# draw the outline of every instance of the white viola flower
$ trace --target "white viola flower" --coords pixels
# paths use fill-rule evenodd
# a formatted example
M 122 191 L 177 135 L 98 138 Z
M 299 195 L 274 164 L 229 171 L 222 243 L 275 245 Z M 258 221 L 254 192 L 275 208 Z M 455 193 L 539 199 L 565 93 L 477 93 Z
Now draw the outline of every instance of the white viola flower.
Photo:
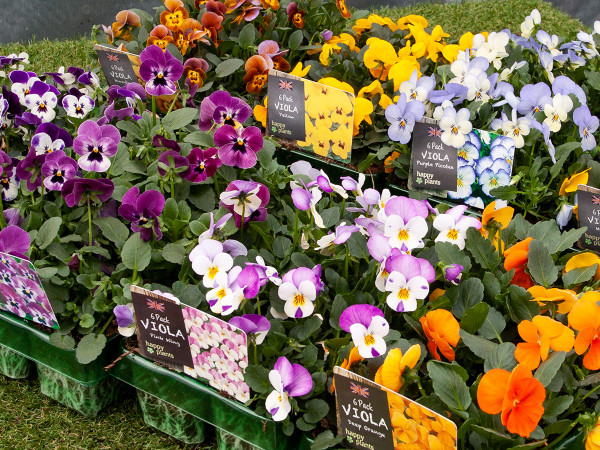
M 221 242 L 210 239 L 207 239 L 193 249 L 189 256 L 189 258 L 192 263 L 192 269 L 199 275 L 203 276 L 203 285 L 208 288 L 215 288 L 215 278 L 217 274 L 229 271 L 233 266 L 233 258 L 229 254 L 224 252 L 223 245 Z
M 466 204 L 475 208 L 481 209 L 485 209 L 485 205 L 482 198 L 480 197 L 470 197 L 465 200 L 465 204 Z
M 304 280 L 297 284 L 290 282 L 285 282 L 280 285 L 278 289 L 278 294 L 280 298 L 286 302 L 284 306 L 284 311 L 287 316 L 293 318 L 301 318 L 306 317 L 312 314 L 314 310 L 314 301 L 316 298 L 316 287 L 313 281 L 309 280 Z
M 240 216 L 249 217 L 252 212 L 256 211 L 261 207 L 263 200 L 257 196 L 262 185 L 257 183 L 256 187 L 245 192 L 243 198 L 243 202 L 240 196 L 240 192 L 237 190 L 227 191 L 223 191 L 220 196 L 220 199 L 223 204 L 227 206 L 232 206 L 235 213 Z
M 30 92 L 33 86 L 36 81 L 42 81 L 38 78 L 34 76 L 28 78 L 24 76 L 22 82 L 15 82 L 14 80 L 11 86 L 11 92 L 15 93 L 19 98 L 20 104 L 26 107 L 25 98 Z
M 342 313 L 339 320 L 340 328 L 345 331 L 351 333 L 354 346 L 358 349 L 359 354 L 364 358 L 370 358 L 377 357 L 384 354 L 386 350 L 386 344 L 384 338 L 389 332 L 389 325 L 380 309 L 375 306 L 366 304 L 358 304 L 347 307 Z
M 449 83 L 453 83 L 464 84 L 465 78 L 468 74 L 477 76 L 486 71 L 489 67 L 489 63 L 486 59 L 482 57 L 471 60 L 469 54 L 465 52 L 459 52 L 457 59 L 450 65 L 450 70 L 456 76 L 449 81 Z
M 504 81 L 508 81 L 509 78 L 511 74 L 515 72 L 519 69 L 527 64 L 526 61 L 521 61 L 513 63 L 511 67 L 503 69 L 497 81 L 499 82 Z
M 37 155 L 49 154 L 56 151 L 64 150 L 65 144 L 62 139 L 58 139 L 54 140 L 46 133 L 41 132 L 33 135 L 31 142 L 31 146 L 34 150 Z
M 320 174 L 319 170 L 312 167 L 308 161 L 297 161 L 290 165 L 290 172 L 294 175 L 298 175 L 303 176 L 303 178 L 306 182 L 308 184 L 315 181 Z M 292 190 L 294 189 L 303 187 L 302 184 L 294 180 L 290 181 L 290 187 Z
M 517 110 L 513 108 L 511 121 L 507 119 L 503 121 L 501 127 L 504 135 L 510 137 L 514 139 L 516 148 L 522 148 L 524 145 L 524 136 L 527 136 L 530 132 L 532 120 L 528 117 L 517 118 Z
M 539 30 L 536 35 L 536 37 L 540 44 L 544 45 L 547 49 L 553 58 L 554 57 L 562 53 L 558 47 L 559 41 L 559 37 L 556 35 L 549 35 L 545 30 Z
M 521 36 L 527 39 L 531 36 L 535 28 L 535 26 L 541 23 L 541 16 L 538 10 L 534 9 L 525 19 L 523 23 L 521 23 Z
M 54 92 L 48 91 L 40 95 L 33 91 L 25 97 L 25 104 L 32 114 L 41 119 L 43 123 L 51 122 L 56 116 L 55 108 L 57 104 L 57 97 Z
M 467 205 L 459 205 L 450 209 L 444 214 L 438 214 L 434 220 L 433 227 L 440 232 L 434 242 L 448 242 L 456 244 L 462 250 L 464 249 L 467 230 L 472 227 L 479 229 L 481 228 L 481 222 L 476 218 L 463 215 L 467 208 Z
M 423 237 L 427 234 L 428 228 L 426 220 L 420 216 L 413 217 L 405 224 L 402 217 L 397 215 L 391 215 L 387 217 L 384 228 L 384 235 L 389 238 L 388 244 L 393 248 L 396 248 L 404 252 L 409 252 L 414 249 L 424 247 Z
M 313 389 L 313 382 L 310 374 L 307 369 L 299 364 L 291 364 L 287 358 L 283 356 L 276 361 L 273 369 L 269 373 L 269 380 L 274 389 L 269 395 L 265 402 L 265 407 L 272 415 L 273 421 L 282 421 L 287 417 L 292 408 L 290 403 L 289 398 L 308 394 Z
M 487 102 L 490 98 L 489 92 L 491 87 L 490 81 L 484 72 L 477 76 L 469 74 L 465 78 L 465 85 L 468 87 L 467 100 Z
M 470 111 L 464 107 L 457 112 L 453 107 L 449 107 L 444 110 L 442 118 L 440 119 L 439 126 L 442 131 L 441 139 L 444 144 L 458 148 L 462 147 L 465 143 L 466 137 L 472 130 L 472 125 L 470 121 Z
M 0 177 L 0 191 L 2 194 L 2 199 L 6 201 L 11 201 L 15 199 L 18 195 L 20 182 L 19 182 L 16 174 L 16 170 L 14 170 L 11 176 L 5 171 Z
M 429 292 L 429 284 L 423 276 L 415 276 L 407 280 L 402 273 L 393 271 L 389 276 L 385 286 L 385 290 L 390 292 L 386 299 L 387 306 L 398 312 L 408 312 L 416 310 L 417 306 L 417 300 L 426 298 Z
M 500 32 L 492 32 L 486 37 L 481 34 L 478 34 L 473 37 L 473 48 L 475 51 L 474 55 L 477 57 L 485 57 L 498 71 L 502 65 L 501 60 L 507 56 L 506 47 L 509 43 L 510 37 L 507 33 L 502 31 Z
M 547 124 L 550 131 L 553 132 L 557 132 L 560 130 L 562 123 L 568 120 L 568 113 L 573 109 L 573 103 L 570 97 L 564 94 L 556 94 L 552 99 L 552 103 L 544 105 L 544 111 L 546 118 L 543 123 Z
M 65 95 L 62 101 L 62 105 L 66 112 L 68 117 L 73 117 L 81 119 L 85 117 L 88 113 L 92 111 L 95 105 L 94 100 L 90 97 L 83 95 L 78 98 L 73 95 Z
M 386 204 L 392 197 L 390 190 L 386 188 L 382 190 L 377 206 L 379 210 L 380 211 L 384 211 L 384 209 Z
M 448 197 L 455 199 L 462 199 L 468 197 L 472 194 L 472 184 L 476 181 L 476 176 L 475 171 L 473 167 L 469 165 L 459 166 L 457 173 L 457 191 L 448 191 Z
M 325 228 L 323 220 L 321 216 L 318 212 L 316 208 L 317 203 L 322 199 L 322 194 L 319 188 L 316 186 L 310 189 L 311 197 L 310 206 L 310 210 L 314 218 L 315 224 L 320 228 Z
M 428 100 L 428 96 L 435 86 L 435 81 L 434 77 L 424 76 L 418 79 L 418 74 L 416 70 L 414 70 L 409 79 L 401 83 L 398 92 L 400 94 L 404 93 L 408 101 L 418 100 L 424 103 Z
M 218 314 L 225 314 L 228 309 L 229 313 L 233 312 L 232 305 L 233 292 L 230 288 L 227 273 L 221 272 L 214 277 L 214 285 L 215 287 L 206 293 L 206 299 L 213 313 Z M 218 333 L 214 333 L 213 337 L 216 343 L 220 341 Z

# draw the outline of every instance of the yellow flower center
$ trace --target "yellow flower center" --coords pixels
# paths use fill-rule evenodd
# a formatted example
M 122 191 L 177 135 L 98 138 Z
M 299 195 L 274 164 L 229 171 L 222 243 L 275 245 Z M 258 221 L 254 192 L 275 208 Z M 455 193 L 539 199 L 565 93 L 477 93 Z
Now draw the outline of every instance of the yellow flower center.
M 458 237 L 458 230 L 457 230 L 453 228 L 449 230 L 447 234 L 447 237 L 452 240 L 456 240 Z
M 217 296 L 220 300 L 224 298 L 226 296 L 226 292 L 225 288 L 222 288 L 218 290 L 216 294 Z
M 398 299 L 404 301 L 409 299 L 410 294 L 409 290 L 405 287 L 404 287 L 399 290 L 397 295 Z
M 57 171 L 56 176 L 61 177 L 62 175 L 61 171 Z
M 468 155 L 467 155 L 466 151 L 462 150 L 458 152 L 458 157 L 459 157 L 463 159 L 468 159 Z
M 237 140 L 237 144 L 239 145 L 243 145 L 244 144 L 244 140 L 242 138 L 238 138 Z
M 364 337 L 364 341 L 365 345 L 370 346 L 374 345 L 376 341 L 375 340 L 374 336 L 372 334 L 368 334 Z
M 304 306 L 304 305 L 306 302 L 304 295 L 298 293 L 294 295 L 293 302 L 294 307 L 299 307 Z
M 219 271 L 218 267 L 214 266 L 211 266 L 208 271 L 208 274 L 209 278 L 214 278 L 218 272 Z
M 556 114 L 554 114 L 553 119 L 553 121 L 557 121 L 559 120 L 559 116 Z
M 406 125 L 406 123 L 404 119 L 403 118 L 400 122 L 400 125 L 403 129 Z
M 399 240 L 405 240 L 409 239 L 409 235 L 407 231 L 405 229 L 401 229 L 398 233 L 398 236 L 397 236 Z
M 204 162 L 201 162 L 199 165 L 200 169 L 204 170 L 205 166 Z
M 458 128 L 457 126 L 453 126 L 451 130 L 452 133 L 454 134 L 458 134 Z
M 515 136 L 519 136 L 520 132 L 520 129 L 519 128 L 515 128 L 513 132 L 513 133 Z
M 99 149 L 96 147 L 94 147 L 92 151 L 94 153 L 99 153 Z

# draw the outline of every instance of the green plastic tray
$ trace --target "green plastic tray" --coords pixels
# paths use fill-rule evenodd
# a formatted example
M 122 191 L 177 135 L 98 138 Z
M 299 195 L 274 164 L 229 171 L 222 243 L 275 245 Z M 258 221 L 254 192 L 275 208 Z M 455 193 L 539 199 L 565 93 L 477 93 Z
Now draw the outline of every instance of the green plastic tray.
M 13 379 L 21 379 L 29 377 L 34 371 L 34 363 L 18 353 L 15 352 L 7 347 L 0 345 L 0 374 Z
M 11 314 L 0 311 L 0 344 L 27 358 L 54 370 L 71 379 L 85 385 L 92 385 L 104 379 L 109 373 L 103 369 L 118 357 L 120 336 L 114 336 L 109 339 L 103 352 L 97 359 L 89 364 L 84 365 L 78 362 L 75 355 L 75 350 L 65 350 L 52 345 L 49 339 L 49 335 Z
M 159 366 L 148 360 L 135 354 L 129 354 L 116 364 L 111 372 L 114 377 L 170 404 L 210 424 L 235 436 L 246 443 L 266 450 L 289 449 L 290 438 L 284 435 L 279 424 L 268 418 L 262 417 L 235 400 L 228 399 L 212 388 L 197 381 L 190 377 Z

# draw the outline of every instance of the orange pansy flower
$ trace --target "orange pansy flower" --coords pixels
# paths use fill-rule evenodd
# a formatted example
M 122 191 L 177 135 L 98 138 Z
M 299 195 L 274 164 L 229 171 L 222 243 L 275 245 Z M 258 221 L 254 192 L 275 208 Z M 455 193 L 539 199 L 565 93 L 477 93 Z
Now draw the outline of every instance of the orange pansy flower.
M 146 42 L 147 46 L 156 45 L 165 51 L 168 44 L 170 43 L 174 43 L 174 39 L 172 33 L 166 26 L 162 25 L 156 25 L 150 33 L 150 35 Z
M 561 323 L 549 317 L 538 315 L 533 317 L 532 321 L 526 320 L 521 321 L 518 326 L 518 331 L 521 338 L 526 342 L 517 344 L 515 355 L 516 360 L 531 370 L 535 370 L 540 364 L 540 360 L 544 361 L 548 358 L 549 350 L 569 352 L 573 347 L 575 338 L 573 331 Z
M 374 381 L 383 386 L 396 392 L 399 391 L 402 384 L 402 375 L 406 367 L 413 369 L 419 360 L 421 353 L 421 347 L 418 345 L 412 345 L 403 356 L 401 349 L 395 348 L 390 350 L 383 364 L 376 373 Z
M 245 66 L 246 74 L 243 79 L 246 83 L 246 88 L 249 93 L 258 93 L 262 90 L 268 79 L 268 72 L 273 66 L 272 60 L 268 57 L 269 61 L 261 55 L 253 55 L 247 60 Z
M 583 184 L 583 185 L 587 184 L 589 175 L 588 176 L 588 171 L 592 169 L 589 168 L 582 172 L 578 172 L 574 173 L 571 177 L 566 178 L 563 182 L 559 191 L 559 195 L 564 196 L 577 190 L 578 185 Z
M 564 268 L 564 273 L 567 273 L 572 270 L 578 268 L 586 268 L 598 264 L 594 277 L 595 282 L 596 281 L 600 280 L 600 257 L 594 253 L 587 252 L 575 255 L 568 260 Z
M 585 442 L 585 450 L 596 450 L 600 449 L 600 417 L 593 429 L 587 434 Z
M 576 353 L 579 355 L 586 353 L 583 359 L 583 366 L 590 370 L 600 370 L 600 307 L 597 303 L 600 299 L 600 292 L 596 291 L 587 291 L 573 307 L 568 315 L 568 320 L 571 327 L 579 332 L 575 340 L 574 348 Z
M 162 12 L 160 16 L 160 23 L 165 26 L 172 31 L 176 31 L 179 30 L 185 19 L 189 18 L 189 14 L 187 10 L 182 6 L 178 6 L 172 11 L 167 10 Z
M 460 325 L 451 312 L 441 309 L 428 312 L 425 316 L 419 319 L 425 334 L 428 340 L 427 347 L 434 358 L 441 361 L 438 349 L 447 360 L 454 361 L 455 357 L 455 353 L 451 346 L 456 346 L 460 339 L 459 331 Z
M 256 120 L 261 123 L 263 127 L 266 127 L 267 115 L 267 108 L 268 96 L 265 96 L 264 100 L 263 105 L 259 104 L 255 105 L 253 109 L 253 114 Z
M 385 158 L 384 162 L 385 172 L 388 173 L 392 173 L 396 167 L 391 163 L 401 154 L 397 151 L 393 151 L 391 155 Z
M 342 17 L 347 19 L 351 17 L 351 14 L 346 4 L 346 0 L 336 0 L 336 5 L 341 14 Z
M 201 87 L 206 77 L 206 72 L 208 69 L 208 63 L 204 59 L 200 58 L 190 58 L 185 62 L 184 67 L 183 75 L 186 79 L 186 84 L 194 85 L 197 88 Z
M 222 28 L 222 22 L 224 19 L 224 17 L 215 12 L 207 11 L 203 13 L 201 19 L 201 23 L 203 27 L 208 33 L 211 41 L 217 46 L 219 42 L 218 37 L 218 33 Z
M 359 354 L 358 347 L 353 347 L 350 351 L 348 357 L 344 359 L 343 363 L 340 366 L 341 368 L 349 370 L 355 364 L 364 360 L 364 358 Z M 333 383 L 330 389 L 330 392 L 333 393 L 335 392 L 335 383 Z
M 112 25 L 112 32 L 113 38 L 119 38 L 126 41 L 131 41 L 131 35 L 130 30 L 134 27 L 140 27 L 141 25 L 140 17 L 135 13 L 131 11 L 127 10 L 123 10 L 116 14 L 116 21 Z
M 527 438 L 535 429 L 544 412 L 543 402 L 546 396 L 545 388 L 540 381 L 534 378 L 531 371 L 523 365 L 518 364 L 512 372 L 502 369 L 493 369 L 484 374 L 479 383 L 477 394 L 477 399 L 480 409 L 489 414 L 496 414 L 501 413 L 501 421 L 508 431 Z
M 505 260 L 504 265 L 505 270 L 508 271 L 515 269 L 514 275 L 511 281 L 512 284 L 518 285 L 526 289 L 531 288 L 534 284 L 529 274 L 525 272 L 525 270 L 528 260 L 527 256 L 529 249 L 529 244 L 534 239 L 530 237 L 510 247 L 504 251 Z
M 571 309 L 574 303 L 578 301 L 576 292 L 568 289 L 562 289 L 554 288 L 548 289 L 542 286 L 536 286 L 529 287 L 528 291 L 533 297 L 532 301 L 536 301 L 541 307 L 547 307 L 546 303 L 551 302 L 560 302 L 557 311 L 561 314 L 567 314 Z
M 287 72 L 289 71 L 291 67 L 288 61 L 286 61 L 284 57 L 280 55 L 278 55 L 272 58 L 273 64 L 273 68 L 276 70 L 283 72 Z
M 496 201 L 493 201 L 485 208 L 482 214 L 482 226 L 480 229 L 481 235 L 487 238 L 489 237 L 488 223 L 495 222 L 500 226 L 500 229 L 506 229 L 513 217 L 514 213 L 514 208 L 507 206 L 496 210 Z M 499 240 L 498 235 L 494 233 L 493 243 L 497 250 L 502 243 Z

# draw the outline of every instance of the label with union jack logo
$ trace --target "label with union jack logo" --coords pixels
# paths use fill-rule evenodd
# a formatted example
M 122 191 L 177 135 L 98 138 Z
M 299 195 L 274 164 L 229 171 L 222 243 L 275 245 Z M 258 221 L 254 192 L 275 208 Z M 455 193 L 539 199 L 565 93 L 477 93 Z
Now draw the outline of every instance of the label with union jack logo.
M 595 188 L 585 185 L 579 185 L 577 188 L 577 195 L 578 213 L 579 227 L 586 227 L 586 230 L 579 240 L 579 247 L 592 250 L 596 252 L 600 252 L 600 189 Z
M 138 83 L 139 67 L 141 63 L 138 55 L 122 51 L 117 49 L 95 44 L 94 48 L 98 57 L 102 70 L 109 85 L 118 85 L 122 86 L 128 83 Z

